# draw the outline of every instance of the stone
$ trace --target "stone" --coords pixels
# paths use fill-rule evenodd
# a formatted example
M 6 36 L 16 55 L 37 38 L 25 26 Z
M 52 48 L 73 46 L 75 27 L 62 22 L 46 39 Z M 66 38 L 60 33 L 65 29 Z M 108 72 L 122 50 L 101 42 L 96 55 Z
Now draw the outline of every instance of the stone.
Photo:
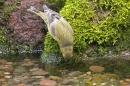
M 5 76 L 5 78 L 9 79 L 13 76 Z
M 93 72 L 100 72 L 104 71 L 105 68 L 101 66 L 90 66 L 89 69 Z
M 8 72 L 12 73 L 14 69 L 12 68 L 14 67 L 11 67 L 4 69 L 7 73 Z
M 9 75 L 11 73 L 8 72 L 4 72 L 4 75 Z
M 46 79 L 44 79 L 40 81 L 39 85 L 42 86 L 56 86 L 57 84 L 57 82 L 52 80 Z
M 79 83 L 79 80 L 71 79 L 64 79 L 62 82 L 63 85 L 70 85 L 75 83 Z
M 21 66 L 34 66 L 34 63 L 30 62 L 25 63 L 21 64 Z
M 0 64 L 6 64 L 7 61 L 5 60 L 0 60 Z
M 130 82 L 130 79 L 125 79 L 126 82 Z
M 6 65 L 12 65 L 14 63 L 12 62 L 7 62 Z
M 49 79 L 57 81 L 61 81 L 63 79 L 57 76 L 49 76 Z
M 33 68 L 28 71 L 32 72 L 37 71 L 40 69 L 38 68 Z
M 71 72 L 67 75 L 73 77 L 79 75 L 83 73 L 79 71 L 74 71 L 72 72 Z
M 24 84 L 16 84 L 18 85 L 14 85 L 17 86 L 27 86 Z
M 0 77 L 0 82 L 5 82 L 6 80 L 7 79 L 1 78 Z
M 93 83 L 93 86 L 96 86 L 97 84 L 98 83 Z
M 19 4 L 17 9 L 10 14 L 9 22 L 8 27 L 12 29 L 8 29 L 7 27 L 7 29 L 9 33 L 5 35 L 12 35 L 10 36 L 14 38 L 13 39 L 21 43 L 25 44 L 25 43 L 30 46 L 34 47 L 38 42 L 43 42 L 45 37 L 44 30 L 41 31 L 45 25 L 45 23 L 43 23 L 43 20 L 37 16 L 29 12 L 27 12 L 27 9 L 31 6 L 33 6 L 42 11 L 43 9 L 42 4 L 43 6 L 44 1 L 43 3 L 43 0 L 21 0 Z M 12 32 L 10 31 L 13 30 Z
M 44 76 L 33 76 L 30 78 L 39 79 L 44 79 L 46 77 Z
M 14 70 L 14 72 L 19 73 L 23 73 L 27 72 L 27 69 L 21 66 L 17 66 Z
M 49 73 L 45 71 L 44 71 L 41 69 L 37 71 L 31 73 L 31 75 L 36 76 L 41 76 L 44 75 L 42 76 L 49 75 Z
M 87 73 L 87 75 L 91 75 L 91 72 L 89 71 L 85 73 Z

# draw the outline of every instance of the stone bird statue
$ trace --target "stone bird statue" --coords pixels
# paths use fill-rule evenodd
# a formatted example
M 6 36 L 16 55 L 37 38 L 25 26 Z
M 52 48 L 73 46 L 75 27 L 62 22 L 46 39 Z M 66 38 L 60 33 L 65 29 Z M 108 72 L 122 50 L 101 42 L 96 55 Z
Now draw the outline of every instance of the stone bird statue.
M 26 10 L 33 13 L 39 16 L 43 19 L 46 24 L 48 28 L 48 30 L 50 34 L 53 38 L 54 39 L 58 42 L 60 49 L 60 50 L 62 54 L 65 59 L 70 59 L 73 55 L 73 30 L 69 23 L 62 17 L 56 12 L 50 9 L 45 5 L 43 5 L 44 12 L 42 12 L 38 10 L 32 6 L 28 9 Z

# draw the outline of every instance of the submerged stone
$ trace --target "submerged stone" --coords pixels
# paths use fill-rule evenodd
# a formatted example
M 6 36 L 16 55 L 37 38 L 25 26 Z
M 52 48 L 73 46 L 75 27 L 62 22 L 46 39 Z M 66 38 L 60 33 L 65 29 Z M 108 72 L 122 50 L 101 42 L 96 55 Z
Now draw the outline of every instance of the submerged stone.
M 93 72 L 100 72 L 104 71 L 105 68 L 101 66 L 90 66 L 89 69 Z

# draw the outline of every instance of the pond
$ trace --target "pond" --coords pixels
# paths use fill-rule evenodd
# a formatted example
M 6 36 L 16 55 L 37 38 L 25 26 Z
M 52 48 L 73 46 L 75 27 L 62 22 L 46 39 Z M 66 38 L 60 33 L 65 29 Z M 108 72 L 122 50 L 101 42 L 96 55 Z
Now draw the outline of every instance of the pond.
M 42 63 L 41 59 L 40 59 L 42 51 L 40 50 L 36 50 L 31 53 L 24 52 L 15 54 L 14 53 L 6 54 L 1 54 L 0 57 L 0 85 L 3 86 L 15 86 L 13 85 L 20 86 L 43 86 L 49 83 L 52 83 L 47 86 L 129 86 L 130 84 L 130 72 L 129 74 L 130 68 L 130 61 L 128 60 L 116 58 L 106 58 L 90 59 L 90 58 L 83 61 L 75 61 L 71 60 L 69 61 L 61 60 L 61 62 L 56 65 Z

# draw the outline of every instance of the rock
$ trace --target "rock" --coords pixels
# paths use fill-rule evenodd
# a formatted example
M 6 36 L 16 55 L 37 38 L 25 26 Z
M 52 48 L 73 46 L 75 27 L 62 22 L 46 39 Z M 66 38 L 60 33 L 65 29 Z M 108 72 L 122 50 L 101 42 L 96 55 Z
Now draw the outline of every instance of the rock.
M 21 66 L 34 66 L 34 63 L 30 62 L 26 63 L 21 64 Z
M 100 72 L 104 71 L 105 68 L 101 66 L 90 66 L 89 69 L 93 72 Z
M 7 73 L 8 72 L 12 73 L 14 69 L 12 68 L 14 67 L 11 67 L 4 69 Z
M 76 83 L 80 82 L 78 81 L 80 80 L 70 79 L 64 79 L 62 82 L 63 85 L 70 85 Z
M 38 68 L 33 68 L 28 71 L 32 72 L 37 71 L 40 69 Z
M 44 76 L 33 76 L 30 78 L 39 79 L 44 79 L 46 77 Z
M 61 81 L 63 79 L 57 76 L 49 76 L 49 79 L 57 81 Z
M 27 86 L 24 84 L 16 84 L 18 85 L 14 85 L 17 86 Z
M 6 80 L 7 79 L 1 78 L 0 77 L 0 82 L 5 82 Z
M 25 68 L 21 66 L 17 66 L 14 70 L 14 72 L 19 73 L 23 73 L 27 72 L 26 68 Z
M 97 86 L 97 83 L 93 83 L 93 86 Z
M 100 86 L 106 86 L 108 84 L 105 82 L 100 84 L 102 85 Z
M 2 72 L 0 70 L 0 77 L 3 77 L 4 76 Z
M 9 79 L 13 76 L 5 76 L 5 78 Z
M 9 75 L 11 73 L 8 72 L 4 72 L 4 75 Z
M 75 71 L 70 73 L 67 75 L 73 77 L 81 74 L 83 73 L 79 71 Z
M 125 79 L 126 82 L 130 82 L 130 79 Z
M 49 75 L 49 73 L 45 71 L 44 71 L 41 69 L 37 71 L 31 73 L 31 75 L 36 76 L 42 76 Z
M 0 64 L 6 64 L 8 62 L 5 60 L 0 60 Z
M 91 72 L 89 71 L 85 73 L 87 73 L 87 75 L 91 75 Z
M 6 65 L 12 65 L 14 63 L 12 62 L 7 62 Z
M 41 31 L 45 25 L 45 23 L 43 23 L 43 20 L 37 16 L 29 12 L 27 12 L 27 9 L 31 6 L 33 6 L 42 11 L 43 9 L 42 5 L 43 5 L 44 2 L 41 0 L 21 0 L 19 4 L 17 9 L 11 13 L 10 17 L 9 21 L 10 20 L 8 28 L 7 27 L 8 34 L 5 35 L 11 35 L 9 36 L 14 38 L 13 39 L 19 42 L 24 44 L 28 44 L 28 45 L 33 47 L 39 42 L 43 42 L 45 36 L 44 31 L 44 30 Z
M 56 86 L 57 84 L 57 82 L 52 80 L 46 79 L 44 79 L 40 81 L 39 85 L 42 86 Z

